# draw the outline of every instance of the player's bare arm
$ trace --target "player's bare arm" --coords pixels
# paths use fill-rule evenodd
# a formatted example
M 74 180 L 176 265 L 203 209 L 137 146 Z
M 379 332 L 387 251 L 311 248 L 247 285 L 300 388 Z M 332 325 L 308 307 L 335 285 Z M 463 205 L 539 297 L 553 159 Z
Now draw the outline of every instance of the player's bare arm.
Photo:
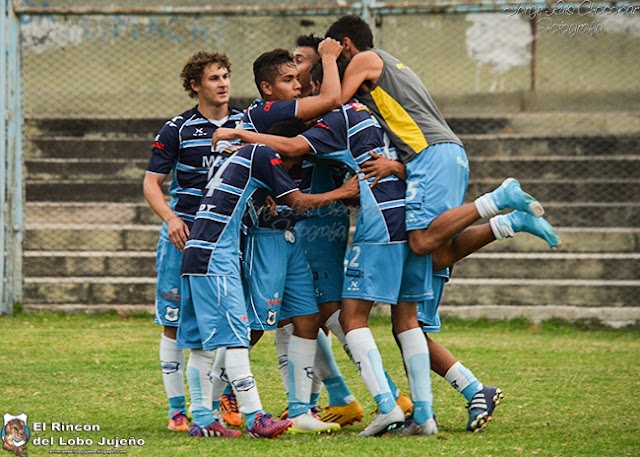
M 315 194 L 307 194 L 297 190 L 283 196 L 285 203 L 296 211 L 301 211 L 328 206 L 337 201 L 354 197 L 359 195 L 359 186 L 357 177 L 354 176 L 343 184 L 341 187 L 325 193 Z
M 299 136 L 292 138 L 274 135 L 258 133 L 252 131 L 226 128 L 218 128 L 212 138 L 214 150 L 218 141 L 238 139 L 245 143 L 256 143 L 263 144 L 270 147 L 279 153 L 284 157 L 300 157 L 305 154 L 311 152 L 311 148 L 305 139 Z
M 341 100 L 343 104 L 347 103 L 353 97 L 362 85 L 366 90 L 376 84 L 382 72 L 383 66 L 383 61 L 377 54 L 371 51 L 363 51 L 353 56 L 346 68 L 342 83 L 341 96 Z
M 398 161 L 390 159 L 381 155 L 371 152 L 370 154 L 373 160 L 369 160 L 362 164 L 361 169 L 357 171 L 365 174 L 361 179 L 375 178 L 370 187 L 375 186 L 379 180 L 387 176 L 393 175 L 406 182 L 406 169 L 404 165 Z
M 314 119 L 340 106 L 341 88 L 339 75 L 336 60 L 342 52 L 342 45 L 337 41 L 330 38 L 327 38 L 319 44 L 318 53 L 322 59 L 323 69 L 323 84 L 319 94 L 315 96 L 302 98 L 298 100 L 297 117 L 306 121 Z
M 179 250 L 183 250 L 189 235 L 189 229 L 185 222 L 176 215 L 169 207 L 162 189 L 162 185 L 167 175 L 146 172 L 143 184 L 143 192 L 146 200 L 152 209 L 168 226 L 168 234 L 171 241 Z

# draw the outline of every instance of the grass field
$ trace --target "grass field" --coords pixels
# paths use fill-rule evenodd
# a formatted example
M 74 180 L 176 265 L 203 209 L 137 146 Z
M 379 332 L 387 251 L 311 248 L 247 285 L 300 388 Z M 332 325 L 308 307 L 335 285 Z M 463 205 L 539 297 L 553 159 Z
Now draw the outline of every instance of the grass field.
M 491 323 L 484 321 L 448 321 L 438 338 L 486 383 L 500 386 L 506 394 L 486 432 L 473 435 L 464 431 L 466 420 L 465 400 L 437 375 L 432 376 L 440 434 L 436 437 L 411 437 L 389 436 L 369 440 L 356 435 L 366 424 L 358 423 L 333 436 L 285 436 L 271 441 L 243 438 L 238 440 L 196 439 L 166 431 L 166 407 L 157 354 L 160 328 L 152 324 L 150 317 L 30 315 L 21 314 L 13 318 L 0 318 L 3 349 L 0 353 L 1 414 L 28 414 L 32 441 L 26 446 L 30 456 L 48 455 L 60 450 L 115 450 L 112 446 L 98 446 L 101 437 L 145 440 L 142 446 L 117 447 L 129 455 L 160 456 L 200 455 L 231 456 L 461 456 L 640 456 L 640 414 L 636 397 L 640 391 L 640 330 L 587 329 L 557 322 L 535 325 L 522 321 Z M 286 404 L 278 372 L 272 335 L 267 335 L 252 353 L 252 363 L 265 409 L 277 414 Z M 385 318 L 378 317 L 371 323 L 387 367 L 400 387 L 407 390 L 400 358 Z M 373 411 L 374 403 L 334 337 L 335 354 L 351 387 L 367 411 Z M 34 430 L 35 422 L 99 425 L 100 431 L 63 432 Z M 78 438 L 94 441 L 92 445 L 60 445 L 58 441 Z M 53 439 L 53 445 L 34 445 L 34 439 Z

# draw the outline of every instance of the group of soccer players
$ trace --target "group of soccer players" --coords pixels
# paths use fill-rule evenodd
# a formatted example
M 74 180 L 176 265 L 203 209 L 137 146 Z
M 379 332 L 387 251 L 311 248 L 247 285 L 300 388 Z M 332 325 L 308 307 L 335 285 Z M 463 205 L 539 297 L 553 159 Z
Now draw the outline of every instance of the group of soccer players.
M 301 35 L 293 54 L 281 49 L 265 52 L 254 63 L 254 79 L 261 97 L 242 112 L 229 106 L 231 64 L 224 53 L 198 52 L 192 55 L 181 73 L 184 87 L 199 104 L 167 122 L 155 139 L 144 183 L 145 198 L 164 222 L 157 248 L 156 322 L 164 326 L 159 355 L 169 404 L 169 429 L 200 436 L 239 437 L 243 432 L 224 425 L 240 426 L 244 417 L 249 436 L 273 438 L 282 433 L 328 433 L 363 419 L 363 408 L 349 390 L 332 353 L 329 335 L 333 333 L 350 356 L 377 405 L 376 416 L 360 435 L 376 437 L 396 428 L 406 435 L 433 435 L 439 431 L 432 407 L 430 369 L 443 377 L 468 400 L 468 431 L 484 430 L 503 394 L 499 388 L 484 385 L 445 348 L 427 336 L 439 330 L 438 304 L 454 263 L 489 243 L 525 231 L 544 239 L 553 248 L 561 242 L 553 227 L 544 220 L 542 206 L 510 177 L 492 192 L 464 205 L 470 167 L 462 143 L 445 121 L 421 81 L 406 65 L 374 46 L 370 26 L 358 16 L 344 16 L 330 26 L 324 39 Z M 248 357 L 265 330 L 274 330 L 280 371 L 289 402 L 279 420 L 264 412 Z M 367 320 L 375 301 L 391 304 L 392 330 L 402 354 L 410 391 L 410 400 L 387 374 Z M 183 377 L 185 372 L 190 393 L 192 424 L 188 421 Z M 319 410 L 317 403 L 323 384 L 329 395 L 329 406 Z M 350 216 L 357 214 L 351 246 L 347 247 Z M 161 185 L 169 174 L 173 174 L 167 203 Z M 474 225 L 480 218 L 490 218 L 488 223 Z M 190 349 L 185 370 L 185 349 Z

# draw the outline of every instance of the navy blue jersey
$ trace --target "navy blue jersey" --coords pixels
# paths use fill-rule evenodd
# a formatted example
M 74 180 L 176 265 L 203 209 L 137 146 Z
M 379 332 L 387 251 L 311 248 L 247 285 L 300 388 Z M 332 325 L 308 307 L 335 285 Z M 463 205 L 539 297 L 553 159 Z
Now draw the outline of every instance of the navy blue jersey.
M 396 159 L 395 148 L 391 145 L 380 125 L 370 112 L 367 107 L 352 99 L 349 103 L 327 114 L 313 127 L 302 134 L 318 157 L 340 161 L 345 164 L 354 171 L 360 168 L 363 163 L 371 159 L 371 152 L 383 155 L 391 159 Z M 398 241 L 405 241 L 407 237 L 405 225 L 405 183 L 392 175 L 379 181 L 375 187 L 370 188 L 368 184 L 374 180 L 360 181 L 360 210 L 353 243 L 386 243 Z
M 264 145 L 250 144 L 239 148 L 227 149 L 217 157 L 212 177 L 207 184 L 205 193 L 198 210 L 184 252 L 182 268 L 182 275 L 235 275 L 240 273 L 239 264 L 241 224 L 248 200 L 257 189 L 267 189 L 273 196 L 280 197 L 298 189 L 282 166 L 282 160 L 276 152 Z
M 279 123 L 295 119 L 297 111 L 297 101 L 278 100 L 269 102 L 257 99 L 246 110 L 243 121 L 243 129 L 262 133 L 269 133 L 269 129 Z M 344 169 L 330 167 L 325 164 L 317 165 L 310 161 L 304 161 L 288 171 L 302 192 L 315 194 L 327 192 L 335 189 L 343 183 L 345 176 Z M 292 212 L 287 206 L 279 205 L 278 210 L 280 214 L 276 216 L 270 215 L 268 211 L 259 208 L 263 201 L 255 199 L 258 216 L 258 226 L 279 229 L 291 229 L 297 221 L 305 217 L 330 214 L 336 215 L 348 213 L 347 209 L 340 201 L 323 208 L 312 210 L 304 214 Z
M 247 109 L 244 114 L 242 128 L 248 130 L 260 133 L 267 133 L 271 127 L 278 123 L 291 120 L 296 118 L 297 110 L 297 101 L 287 101 L 283 100 L 273 101 L 265 101 L 257 98 Z
M 156 137 L 154 141 L 147 171 L 157 174 L 166 175 L 172 173 L 173 177 L 169 189 L 170 198 L 169 207 L 182 219 L 186 222 L 191 223 L 198 208 L 203 190 L 207 182 L 207 174 L 214 161 L 216 154 L 212 152 L 212 145 L 211 140 L 213 133 L 218 127 L 205 117 L 195 107 L 166 122 Z M 242 120 L 243 112 L 230 107 L 230 115 L 222 127 L 235 128 Z

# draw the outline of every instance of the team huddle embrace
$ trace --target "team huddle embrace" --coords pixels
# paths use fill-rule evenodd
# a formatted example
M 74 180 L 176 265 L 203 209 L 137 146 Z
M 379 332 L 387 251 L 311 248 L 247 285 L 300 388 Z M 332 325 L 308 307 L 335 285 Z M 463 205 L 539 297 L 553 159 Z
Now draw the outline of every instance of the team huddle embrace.
M 507 177 L 499 187 L 469 203 L 463 203 L 469 179 L 469 163 L 463 144 L 446 122 L 422 82 L 410 68 L 374 45 L 369 25 L 357 16 L 343 16 L 328 28 L 325 39 L 300 35 L 293 53 L 280 48 L 261 54 L 252 65 L 259 98 L 243 111 L 229 106 L 231 65 L 225 53 L 194 52 L 182 70 L 183 86 L 199 104 L 167 122 L 155 139 L 144 183 L 145 198 L 163 221 L 157 251 L 156 323 L 164 326 L 159 352 L 169 407 L 169 429 L 203 437 L 240 437 L 243 419 L 249 436 L 273 438 L 283 433 L 331 433 L 363 419 L 363 409 L 347 385 L 332 353 L 330 333 L 339 339 L 377 405 L 376 414 L 360 435 L 379 436 L 393 430 L 406 435 L 436 435 L 439 429 L 433 411 L 430 370 L 445 378 L 468 402 L 469 419 L 465 428 L 471 432 L 483 431 L 503 396 L 501 389 L 483 384 L 444 347 L 429 337 L 440 329 L 438 306 L 454 263 L 492 242 L 527 231 L 557 248 L 561 239 L 544 217 L 543 205 L 522 190 L 517 179 Z M 280 372 L 288 401 L 288 408 L 277 418 L 264 411 L 248 357 L 265 331 L 274 331 Z M 391 305 L 392 331 L 402 355 L 410 392 L 402 393 L 386 371 L 368 322 L 374 301 Z M 191 424 L 187 416 L 184 380 L 185 373 L 190 395 Z M 322 388 L 327 390 L 329 405 L 320 409 L 317 404 Z M 161 187 L 170 174 L 169 203 Z M 356 220 L 351 243 L 348 239 L 351 220 Z

